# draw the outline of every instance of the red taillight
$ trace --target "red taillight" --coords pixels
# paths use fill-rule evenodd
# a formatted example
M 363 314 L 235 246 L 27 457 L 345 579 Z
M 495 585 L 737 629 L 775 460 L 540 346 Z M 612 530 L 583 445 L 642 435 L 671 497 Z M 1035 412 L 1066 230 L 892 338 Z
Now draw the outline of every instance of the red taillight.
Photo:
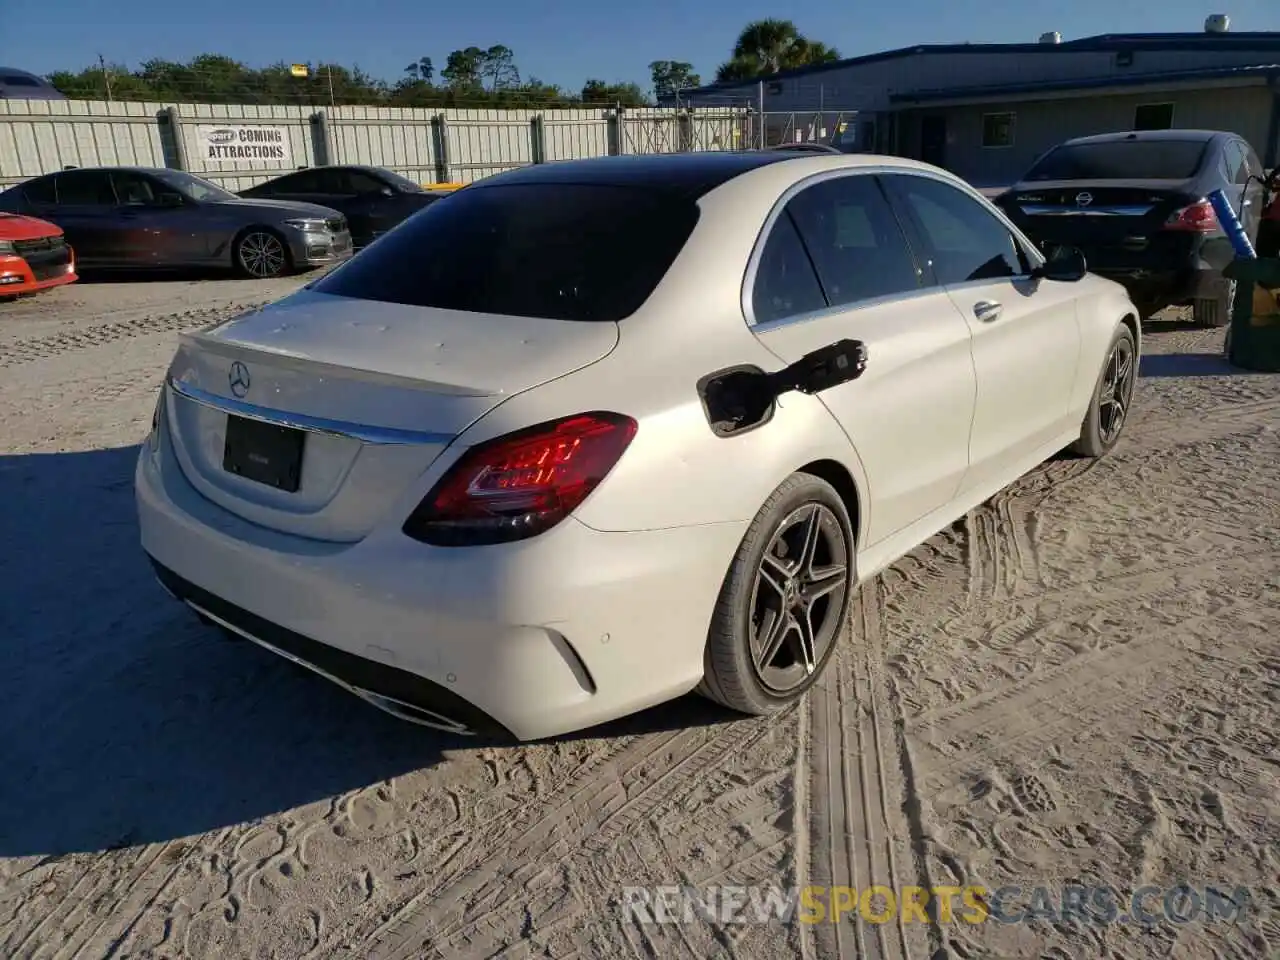
M 403 529 L 408 536 L 429 544 L 447 546 L 492 544 L 523 539 L 544 532 L 565 518 L 596 488 L 618 461 L 636 433 L 637 425 L 631 418 L 613 413 L 596 412 L 577 415 L 532 427 L 471 447 L 446 473 L 408 519 Z
M 1211 203 L 1205 200 L 1176 211 L 1165 221 L 1163 229 L 1170 230 L 1204 233 L 1216 232 L 1219 228 L 1217 217 Z

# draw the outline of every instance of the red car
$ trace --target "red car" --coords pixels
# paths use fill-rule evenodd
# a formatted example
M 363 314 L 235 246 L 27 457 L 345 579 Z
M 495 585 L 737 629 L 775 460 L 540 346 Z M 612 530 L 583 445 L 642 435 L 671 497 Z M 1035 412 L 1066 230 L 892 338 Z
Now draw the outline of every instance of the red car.
M 0 298 L 30 294 L 53 287 L 68 284 L 77 280 L 74 252 L 66 242 L 62 229 L 52 223 L 26 216 L 0 213 Z

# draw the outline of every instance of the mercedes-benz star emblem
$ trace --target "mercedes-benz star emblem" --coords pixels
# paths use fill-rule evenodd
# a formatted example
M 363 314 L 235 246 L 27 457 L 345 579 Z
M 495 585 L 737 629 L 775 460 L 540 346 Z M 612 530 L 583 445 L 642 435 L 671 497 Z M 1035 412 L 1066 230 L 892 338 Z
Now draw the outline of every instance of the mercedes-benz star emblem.
M 1075 198 L 1078 206 L 1083 207 L 1089 206 L 1091 203 L 1093 198 L 1091 193 L 1085 192 L 1080 192 Z
M 236 398 L 243 398 L 247 393 L 251 383 L 250 375 L 247 367 L 243 362 L 235 361 L 232 365 L 229 372 L 229 384 L 231 391 Z

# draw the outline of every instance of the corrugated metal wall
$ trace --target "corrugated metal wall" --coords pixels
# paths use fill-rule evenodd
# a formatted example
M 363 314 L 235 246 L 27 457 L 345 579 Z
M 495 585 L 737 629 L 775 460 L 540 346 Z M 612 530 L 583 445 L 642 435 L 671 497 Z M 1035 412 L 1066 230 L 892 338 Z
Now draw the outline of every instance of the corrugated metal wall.
M 1267 155 L 1272 99 L 1269 89 L 1259 86 L 1212 90 L 1192 90 L 1035 101 L 984 104 L 923 111 L 905 120 L 904 128 L 910 131 L 903 144 L 905 155 L 919 156 L 919 115 L 928 112 L 946 116 L 947 139 L 944 159 L 946 168 L 979 185 L 1005 185 L 1016 181 L 1042 153 L 1061 142 L 1075 137 L 1133 129 L 1136 108 L 1141 104 L 1172 103 L 1174 128 L 1222 130 L 1237 133 L 1250 142 L 1261 159 Z M 1014 144 L 1008 147 L 982 147 L 983 115 L 998 113 L 1014 113 Z
M 627 153 L 654 153 L 678 150 L 733 149 L 743 144 L 744 111 L 721 107 L 701 108 L 683 117 L 666 108 L 627 108 L 618 122 L 612 109 L 593 108 L 518 110 L 388 108 L 174 104 L 178 120 L 176 136 L 167 103 L 0 100 L 0 188 L 69 166 L 128 165 L 180 167 L 185 156 L 187 169 L 235 191 L 294 168 L 325 163 L 363 163 L 386 167 L 424 184 L 442 179 L 465 183 L 527 163 Z M 236 124 L 283 128 L 288 152 L 281 160 L 208 160 L 200 127 Z

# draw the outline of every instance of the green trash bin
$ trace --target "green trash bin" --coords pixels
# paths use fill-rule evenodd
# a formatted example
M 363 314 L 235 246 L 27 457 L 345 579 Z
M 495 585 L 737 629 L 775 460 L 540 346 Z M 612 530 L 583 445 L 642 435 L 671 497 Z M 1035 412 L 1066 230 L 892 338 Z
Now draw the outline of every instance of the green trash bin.
M 1252 259 L 1235 258 L 1223 269 L 1223 275 L 1237 283 L 1232 314 L 1226 336 L 1225 354 L 1229 363 L 1242 368 L 1266 372 L 1280 372 L 1280 259 L 1267 257 Z

